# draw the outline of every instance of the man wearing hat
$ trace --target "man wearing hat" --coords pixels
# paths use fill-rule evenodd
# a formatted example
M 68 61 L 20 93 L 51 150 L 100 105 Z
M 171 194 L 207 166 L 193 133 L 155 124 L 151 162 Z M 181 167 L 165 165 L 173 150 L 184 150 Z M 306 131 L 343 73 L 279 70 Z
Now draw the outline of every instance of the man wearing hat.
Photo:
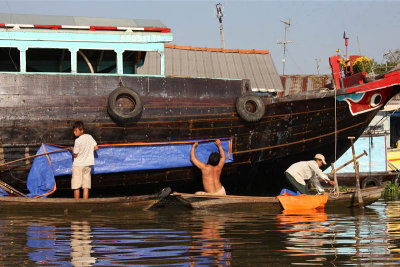
M 309 194 L 307 185 L 305 180 L 311 180 L 318 192 L 318 194 L 324 194 L 324 190 L 320 183 L 318 179 L 323 179 L 327 184 L 328 182 L 332 185 L 335 185 L 334 181 L 331 181 L 326 174 L 324 174 L 320 168 L 323 164 L 326 165 L 325 157 L 321 154 L 317 154 L 314 156 L 314 160 L 306 161 L 302 161 L 292 164 L 285 172 L 285 176 L 287 180 L 288 180 L 295 190 L 295 191 L 299 191 L 303 194 Z

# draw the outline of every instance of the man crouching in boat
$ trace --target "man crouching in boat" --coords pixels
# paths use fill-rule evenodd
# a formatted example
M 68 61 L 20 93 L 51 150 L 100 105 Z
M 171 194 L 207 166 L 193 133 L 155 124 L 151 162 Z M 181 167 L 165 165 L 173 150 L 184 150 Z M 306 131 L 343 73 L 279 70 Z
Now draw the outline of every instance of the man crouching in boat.
M 326 174 L 324 174 L 320 168 L 323 164 L 326 165 L 325 159 L 322 154 L 315 154 L 314 160 L 306 161 L 302 161 L 292 164 L 285 172 L 285 177 L 290 183 L 293 187 L 293 189 L 300 191 L 300 193 L 305 194 L 309 194 L 307 185 L 305 181 L 311 179 L 311 181 L 317 189 L 318 194 L 325 194 L 324 189 L 319 182 L 318 178 L 320 178 L 327 183 L 329 182 L 332 186 L 336 183 L 330 180 Z
M 202 174 L 202 179 L 203 185 L 205 192 L 201 191 L 194 193 L 199 194 L 205 195 L 203 194 L 220 195 L 226 195 L 225 189 L 220 182 L 220 175 L 226 159 L 226 156 L 221 144 L 221 142 L 218 138 L 215 143 L 218 147 L 220 153 L 214 152 L 211 153 L 208 160 L 208 163 L 206 164 L 198 160 L 195 155 L 195 149 L 198 145 L 198 141 L 194 143 L 191 150 L 191 160 L 195 166 L 196 166 L 201 170 Z

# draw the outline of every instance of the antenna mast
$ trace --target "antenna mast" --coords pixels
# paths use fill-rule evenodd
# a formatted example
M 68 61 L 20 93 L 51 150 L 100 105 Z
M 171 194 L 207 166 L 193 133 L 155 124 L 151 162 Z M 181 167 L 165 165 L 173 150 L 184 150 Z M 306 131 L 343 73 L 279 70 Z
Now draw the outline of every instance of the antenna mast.
M 314 60 L 316 61 L 316 65 L 317 75 L 319 76 L 320 75 L 319 70 L 320 66 L 319 63 L 323 60 L 320 58 L 315 58 Z
M 223 15 L 222 10 L 222 5 L 223 4 L 220 3 L 216 4 L 217 16 L 218 19 L 220 24 L 220 32 L 222 40 L 222 44 L 224 50 L 225 48 L 225 44 L 223 28 L 223 24 L 222 19 Z
M 288 41 L 286 40 L 287 30 L 289 30 L 291 25 L 290 18 L 288 22 L 286 21 L 280 20 L 283 24 L 284 22 L 285 29 L 284 36 L 284 40 L 280 42 L 277 42 L 277 44 L 282 44 L 283 46 L 283 57 L 282 61 L 283 65 L 283 75 L 285 75 L 285 71 L 286 53 L 286 45 L 290 43 L 295 43 L 292 41 Z

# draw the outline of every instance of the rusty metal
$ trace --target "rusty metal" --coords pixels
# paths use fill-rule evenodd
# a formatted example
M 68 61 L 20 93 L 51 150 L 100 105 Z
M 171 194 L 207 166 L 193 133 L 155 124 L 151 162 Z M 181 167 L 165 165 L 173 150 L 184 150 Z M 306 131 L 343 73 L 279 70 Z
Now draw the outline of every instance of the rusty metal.
M 331 83 L 332 79 L 331 75 L 281 75 L 280 78 L 285 92 L 279 92 L 277 96 L 281 97 L 286 95 L 290 95 L 302 92 L 323 88 L 328 84 Z

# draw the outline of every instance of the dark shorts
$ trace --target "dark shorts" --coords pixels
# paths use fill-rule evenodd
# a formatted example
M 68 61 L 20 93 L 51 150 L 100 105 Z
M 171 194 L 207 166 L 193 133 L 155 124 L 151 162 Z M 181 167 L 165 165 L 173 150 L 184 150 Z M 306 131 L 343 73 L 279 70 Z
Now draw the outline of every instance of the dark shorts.
M 295 178 L 290 174 L 287 172 L 285 172 L 285 176 L 287 180 L 292 186 L 292 190 L 296 191 L 300 191 L 300 193 L 305 194 L 309 194 L 308 189 L 308 188 L 307 184 L 303 185 L 297 182 Z

